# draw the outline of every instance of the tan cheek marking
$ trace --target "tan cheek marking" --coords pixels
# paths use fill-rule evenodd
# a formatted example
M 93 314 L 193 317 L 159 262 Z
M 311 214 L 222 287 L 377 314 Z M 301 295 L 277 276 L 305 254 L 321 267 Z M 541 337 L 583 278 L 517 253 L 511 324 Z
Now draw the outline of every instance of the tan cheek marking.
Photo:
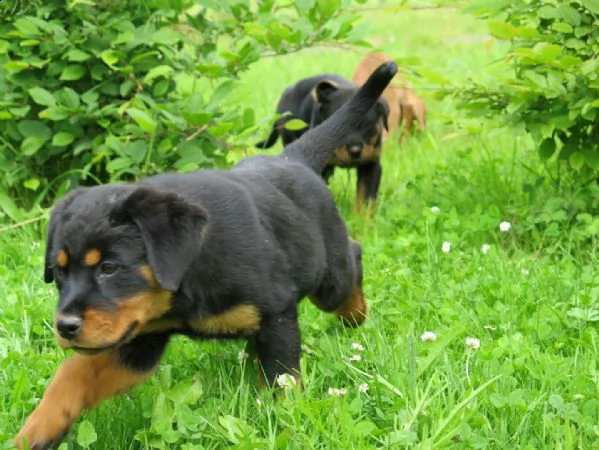
M 384 128 L 382 119 L 379 119 L 377 126 L 377 133 L 372 137 L 370 141 L 367 145 L 363 146 L 361 157 L 361 162 L 370 162 L 379 160 L 381 152 L 381 147 L 377 146 L 377 142 Z
M 133 337 L 140 333 L 147 323 L 165 314 L 171 307 L 172 294 L 165 290 L 155 290 L 148 292 L 144 292 L 120 301 L 115 312 L 111 312 L 98 309 L 89 309 L 85 311 L 83 327 L 78 337 L 73 341 L 67 341 L 57 336 L 58 343 L 64 348 L 75 346 L 94 348 L 109 346 L 119 341 L 124 335 L 132 324 L 137 324 L 137 329 L 130 335 Z
M 334 155 L 327 161 L 327 165 L 342 166 L 349 165 L 351 161 L 348 153 L 345 147 L 341 147 L 336 149 Z
M 374 145 L 370 144 L 363 146 L 362 153 L 360 160 L 362 162 L 371 162 L 376 161 L 379 159 L 380 155 L 380 148 L 378 148 Z
M 59 268 L 66 268 L 68 264 L 68 254 L 62 249 L 58 252 L 56 261 Z
M 96 265 L 101 261 L 102 257 L 101 252 L 97 249 L 90 249 L 85 253 L 84 258 L 84 264 L 91 267 Z
M 208 317 L 195 321 L 190 322 L 190 327 L 196 331 L 214 335 L 223 334 L 254 333 L 258 331 L 260 327 L 260 315 L 256 306 L 247 304 L 238 305 L 218 315 Z

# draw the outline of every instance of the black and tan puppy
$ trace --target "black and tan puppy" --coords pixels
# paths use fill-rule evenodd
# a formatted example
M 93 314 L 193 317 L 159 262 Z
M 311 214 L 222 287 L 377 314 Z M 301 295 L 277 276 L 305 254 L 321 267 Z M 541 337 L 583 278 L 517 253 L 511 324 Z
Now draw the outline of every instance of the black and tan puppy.
M 285 90 L 277 106 L 276 113 L 285 115 L 276 121 L 267 140 L 257 144 L 258 148 L 271 148 L 280 136 L 284 145 L 288 145 L 300 137 L 307 131 L 323 122 L 349 100 L 358 90 L 356 85 L 339 76 L 331 74 L 325 74 L 304 79 Z M 349 168 L 357 168 L 357 187 L 356 210 L 360 211 L 364 203 L 370 203 L 374 208 L 382 174 L 380 159 L 383 131 L 388 129 L 388 119 L 389 109 L 386 101 L 380 97 L 374 106 L 364 117 L 364 124 L 362 128 L 349 130 L 337 149 L 327 162 L 322 174 L 326 182 L 336 167 Z M 288 129 L 285 124 L 293 119 L 301 119 L 309 126 L 301 129 Z
M 111 185 L 78 189 L 59 201 L 50 218 L 44 280 L 56 283 L 59 293 L 55 324 L 59 345 L 79 352 L 60 366 L 39 404 L 15 439 L 19 449 L 25 439 L 34 450 L 56 446 L 83 410 L 144 381 L 156 367 L 171 336 L 176 332 L 199 338 L 246 338 L 253 344 L 267 382 L 271 385 L 279 374 L 290 373 L 299 376 L 300 341 L 297 304 L 306 295 L 322 310 L 334 312 L 350 326 L 362 323 L 368 309 L 362 293 L 361 247 L 348 238 L 346 227 L 327 188 L 319 174 L 346 134 L 363 126 L 364 118 L 397 70 L 394 62 L 381 66 L 353 98 L 324 123 L 284 149 L 280 156 L 258 156 L 245 159 L 230 171 L 207 171 L 151 177 L 137 184 Z

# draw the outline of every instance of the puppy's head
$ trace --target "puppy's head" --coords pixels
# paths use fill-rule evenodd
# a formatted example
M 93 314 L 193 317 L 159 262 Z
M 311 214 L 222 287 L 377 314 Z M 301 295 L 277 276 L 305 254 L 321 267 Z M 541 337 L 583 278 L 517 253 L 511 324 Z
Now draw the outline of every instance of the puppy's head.
M 172 293 L 177 291 L 187 271 L 200 252 L 202 232 L 206 224 L 206 216 L 203 210 L 172 193 L 164 193 L 150 187 L 109 185 L 76 190 L 60 201 L 55 208 L 49 222 L 44 276 L 47 283 L 56 282 L 59 294 L 55 324 L 57 339 L 62 347 L 92 353 L 121 345 L 137 335 L 146 323 L 161 316 L 171 308 Z
M 382 142 L 383 130 L 388 130 L 388 126 L 389 106 L 385 99 L 379 98 L 375 105 L 370 109 L 365 118 L 363 126 L 347 134 L 345 138 L 345 144 L 337 149 L 334 156 L 327 164 L 347 167 L 361 163 L 373 161 L 379 158 Z M 328 104 L 326 95 L 319 98 L 322 103 L 321 111 L 329 115 L 342 106 L 354 94 L 357 89 L 340 89 L 328 87 L 325 92 L 329 92 L 330 100 Z M 337 95 L 332 95 L 334 91 Z

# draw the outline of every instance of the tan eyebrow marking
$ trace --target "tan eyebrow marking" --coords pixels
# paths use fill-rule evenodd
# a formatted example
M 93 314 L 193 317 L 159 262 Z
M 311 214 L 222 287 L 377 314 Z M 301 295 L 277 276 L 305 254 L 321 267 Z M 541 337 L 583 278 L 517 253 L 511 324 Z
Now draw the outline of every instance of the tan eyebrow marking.
M 84 257 L 84 264 L 88 266 L 94 266 L 96 265 L 101 261 L 102 257 L 101 253 L 99 250 L 94 248 L 87 251 Z
M 56 260 L 58 267 L 63 268 L 63 269 L 67 267 L 68 263 L 68 255 L 65 250 L 62 249 L 58 252 Z

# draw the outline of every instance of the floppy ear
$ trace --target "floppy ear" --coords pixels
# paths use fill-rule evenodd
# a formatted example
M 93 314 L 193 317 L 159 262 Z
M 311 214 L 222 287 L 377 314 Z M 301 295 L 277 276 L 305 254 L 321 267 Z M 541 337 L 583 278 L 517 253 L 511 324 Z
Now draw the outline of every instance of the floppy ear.
M 178 289 L 186 273 L 193 262 L 199 256 L 202 240 L 202 233 L 207 221 L 207 216 L 204 210 L 199 207 L 189 203 L 174 193 L 163 193 L 148 187 L 139 187 L 126 199 L 122 205 L 120 213 L 125 215 L 139 228 L 146 250 L 148 262 L 154 273 L 158 282 L 162 288 L 174 292 Z
M 53 269 L 54 263 L 52 260 L 55 253 L 57 237 L 60 219 L 59 215 L 61 211 L 58 207 L 61 205 L 57 205 L 52 212 L 48 222 L 46 244 L 44 271 L 44 281 L 51 284 L 54 280 L 54 276 Z
M 387 102 L 384 98 L 380 97 L 375 106 L 377 114 L 382 118 L 384 127 L 387 132 L 389 129 L 388 125 L 389 107 Z
M 54 267 L 54 259 L 58 243 L 58 239 L 62 222 L 62 216 L 67 207 L 71 204 L 73 200 L 84 192 L 86 188 L 77 188 L 57 202 L 53 209 L 48 222 L 46 242 L 46 247 L 44 269 L 44 280 L 46 283 L 50 283 L 54 281 L 53 267 Z
M 327 103 L 330 99 L 331 94 L 338 89 L 338 85 L 334 81 L 328 80 L 321 81 L 313 88 L 312 93 L 313 98 L 318 102 L 323 103 Z

